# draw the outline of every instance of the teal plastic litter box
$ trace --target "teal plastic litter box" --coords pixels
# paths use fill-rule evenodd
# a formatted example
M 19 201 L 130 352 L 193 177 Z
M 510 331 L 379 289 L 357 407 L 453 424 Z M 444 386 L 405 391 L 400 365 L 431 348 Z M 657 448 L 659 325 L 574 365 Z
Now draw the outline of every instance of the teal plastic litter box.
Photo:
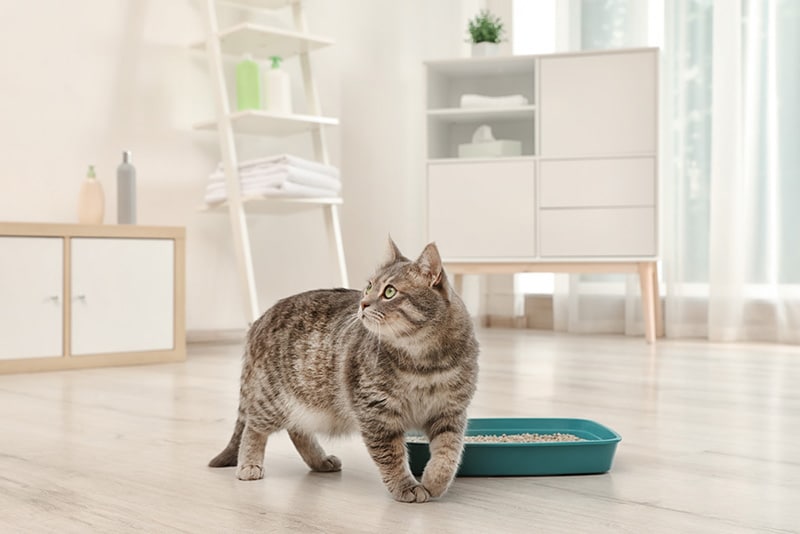
M 457 476 L 529 476 L 595 474 L 607 472 L 611 467 L 616 449 L 622 437 L 609 428 L 590 420 L 554 418 L 484 418 L 468 420 L 467 435 L 507 435 L 528 433 L 541 434 L 568 433 L 583 439 L 576 441 L 509 443 L 466 443 L 460 467 Z M 407 443 L 411 471 L 417 476 L 421 475 L 430 457 L 428 443 Z

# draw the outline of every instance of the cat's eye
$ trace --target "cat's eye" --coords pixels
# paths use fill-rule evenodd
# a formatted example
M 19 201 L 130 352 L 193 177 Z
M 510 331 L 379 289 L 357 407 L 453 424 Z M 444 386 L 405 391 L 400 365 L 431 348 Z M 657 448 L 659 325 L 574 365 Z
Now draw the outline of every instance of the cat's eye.
M 393 298 L 397 293 L 397 292 L 396 288 L 390 285 L 387 285 L 384 290 L 383 294 L 384 298 L 389 299 Z
M 367 294 L 371 291 L 372 287 L 372 282 L 368 282 L 368 283 L 365 289 L 365 294 Z

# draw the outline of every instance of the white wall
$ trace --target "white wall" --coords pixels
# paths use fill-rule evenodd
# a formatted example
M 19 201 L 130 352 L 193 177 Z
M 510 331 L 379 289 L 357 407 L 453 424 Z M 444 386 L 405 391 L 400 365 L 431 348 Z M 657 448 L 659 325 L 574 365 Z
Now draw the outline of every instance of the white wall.
M 106 224 L 116 219 L 114 171 L 123 149 L 132 149 L 138 173 L 139 223 L 151 225 L 179 225 L 187 227 L 187 328 L 192 331 L 243 328 L 243 314 L 225 214 L 198 213 L 206 177 L 219 159 L 216 135 L 192 131 L 192 123 L 214 116 L 205 53 L 188 50 L 187 44 L 204 38 L 204 2 L 187 0 L 28 0 L 3 3 L 0 27 L 0 220 L 74 222 L 78 189 L 88 163 L 95 164 L 107 196 Z M 336 0 L 307 0 L 307 14 L 311 32 L 336 39 L 337 45 L 313 55 L 324 113 L 341 119 L 341 127 L 329 130 L 333 162 L 342 168 L 344 184 L 343 230 L 352 286 L 360 286 L 381 256 L 388 232 L 410 256 L 424 245 L 423 59 L 464 55 L 465 19 L 475 8 L 475 0 Z M 325 238 L 321 209 L 285 215 L 251 217 L 251 233 L 262 307 L 299 290 L 336 285 L 337 277 Z M 287 150 L 310 157 L 310 142 L 303 136 L 287 140 L 242 140 L 239 155 L 246 157 Z M 247 12 L 225 8 L 222 24 L 241 19 Z M 302 90 L 296 77 L 295 101 L 302 101 Z M 296 60 L 287 62 L 287 69 L 297 75 Z M 256 18 L 274 22 L 273 14 Z

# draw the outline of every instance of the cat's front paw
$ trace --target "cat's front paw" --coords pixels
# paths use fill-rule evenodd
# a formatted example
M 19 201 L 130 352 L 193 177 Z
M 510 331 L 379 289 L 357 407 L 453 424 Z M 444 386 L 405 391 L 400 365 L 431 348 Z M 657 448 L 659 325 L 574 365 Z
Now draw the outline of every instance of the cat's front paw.
M 257 480 L 262 479 L 264 475 L 263 471 L 263 467 L 258 465 L 242 465 L 237 468 L 236 474 L 237 478 L 244 481 Z
M 334 472 L 341 471 L 342 464 L 338 457 L 333 455 L 329 455 L 318 465 L 314 466 L 314 470 L 318 472 Z
M 431 497 L 430 493 L 422 484 L 417 484 L 410 487 L 406 487 L 392 492 L 394 499 L 401 502 L 410 503 L 420 503 L 427 502 Z

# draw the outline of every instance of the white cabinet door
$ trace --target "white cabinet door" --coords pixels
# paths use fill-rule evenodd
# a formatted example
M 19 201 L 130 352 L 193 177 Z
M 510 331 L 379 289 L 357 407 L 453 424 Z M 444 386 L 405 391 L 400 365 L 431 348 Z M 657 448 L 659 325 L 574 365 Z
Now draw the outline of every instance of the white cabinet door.
M 162 350 L 173 348 L 174 342 L 174 242 L 168 239 L 95 238 L 71 238 L 71 278 L 72 282 L 71 325 L 71 355 Z
M 0 360 L 59 356 L 63 354 L 63 239 L 40 237 L 5 237 L 0 237 Z
M 657 75 L 658 57 L 656 51 L 637 52 L 542 58 L 540 66 L 540 90 L 541 152 L 543 156 L 569 156 L 614 155 L 652 153 L 657 150 Z
M 534 161 L 489 162 L 451 163 L 431 163 L 428 167 L 428 239 L 436 241 L 445 259 L 509 258 L 533 257 L 535 250 L 535 198 Z

